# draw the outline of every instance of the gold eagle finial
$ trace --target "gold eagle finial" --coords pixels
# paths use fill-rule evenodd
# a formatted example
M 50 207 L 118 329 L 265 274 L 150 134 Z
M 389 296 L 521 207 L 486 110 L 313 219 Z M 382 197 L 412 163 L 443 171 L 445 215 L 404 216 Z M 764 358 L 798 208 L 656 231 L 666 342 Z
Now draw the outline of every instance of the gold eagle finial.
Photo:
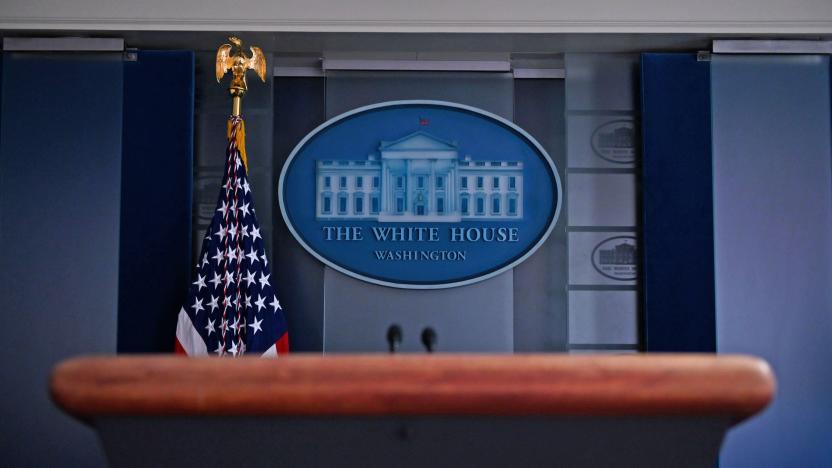
M 219 47 L 216 57 L 216 76 L 218 83 L 230 68 L 233 76 L 229 89 L 230 94 L 235 98 L 235 115 L 239 115 L 239 99 L 247 93 L 246 71 L 252 68 L 264 83 L 266 76 L 266 59 L 260 47 L 250 46 L 251 56 L 247 56 L 243 51 L 242 42 L 239 38 L 231 36 L 229 42 Z M 236 47 L 236 53 L 233 52 Z

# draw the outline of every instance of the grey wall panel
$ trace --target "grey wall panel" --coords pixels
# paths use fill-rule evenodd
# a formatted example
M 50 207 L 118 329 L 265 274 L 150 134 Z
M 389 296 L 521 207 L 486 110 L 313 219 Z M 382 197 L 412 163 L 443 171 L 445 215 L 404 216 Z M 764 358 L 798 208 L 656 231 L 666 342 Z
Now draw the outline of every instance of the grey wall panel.
M 514 274 L 513 305 L 513 339 L 515 352 L 541 352 L 566 351 L 568 342 L 566 291 L 567 278 L 566 267 L 566 243 L 564 239 L 565 231 L 557 224 L 548 240 L 530 257 L 513 269 Z
M 830 85 L 829 57 L 816 56 L 769 57 L 715 56 L 711 67 L 714 193 L 715 265 L 718 352 L 727 353 L 748 353 L 762 356 L 771 364 L 778 379 L 778 394 L 773 404 L 760 416 L 731 432 L 722 453 L 723 467 L 783 466 L 832 466 L 832 446 L 828 437 L 832 434 L 832 348 L 829 344 L 832 333 L 832 156 L 830 140 Z
M 511 313 L 513 292 L 513 273 L 509 271 L 490 279 L 469 286 L 430 291 L 406 291 L 365 283 L 326 267 L 324 277 L 325 303 L 324 352 L 386 352 L 388 348 L 386 336 L 390 324 L 397 324 L 403 329 L 403 338 L 400 350 L 404 352 L 425 352 L 420 336 L 424 328 L 431 327 L 437 332 L 437 352 L 504 352 L 513 350 L 513 317 Z
M 634 345 L 638 343 L 637 317 L 638 300 L 636 291 L 569 291 L 569 309 L 577 312 L 571 316 L 569 324 L 569 335 L 571 344 L 584 345 Z
M 47 396 L 48 375 L 56 362 L 71 355 L 116 352 L 117 320 L 123 76 L 122 54 L 54 55 L 21 53 L 4 55 L 0 168 L 0 245 L 0 317 L 13 331 L 4 335 L 4 350 L 0 356 L 4 378 L 2 384 L 0 451 L 5 466 L 104 466 L 104 461 L 93 432 L 57 410 Z
M 511 73 L 455 72 L 365 72 L 344 71 L 327 73 L 327 116 L 330 118 L 355 108 L 384 101 L 411 99 L 421 99 L 444 100 L 469 105 L 483 109 L 511 120 L 513 116 L 513 77 Z
M 276 203 L 273 216 L 275 246 L 272 269 L 288 321 L 291 352 L 320 352 L 323 348 L 323 284 L 324 272 L 323 265 L 303 248 L 290 233 Z M 279 172 L 295 145 L 308 133 L 325 120 L 325 78 L 293 78 L 279 77 L 274 80 L 274 166 L 275 178 L 279 178 Z
M 634 91 L 638 88 L 638 69 L 639 59 L 637 55 L 629 54 L 568 54 L 566 61 L 568 90 L 566 103 L 568 111 L 637 111 L 638 94 Z
M 639 56 L 631 54 L 566 54 L 566 106 L 568 166 L 566 170 L 569 274 L 569 334 L 570 350 L 610 350 L 618 352 L 624 348 L 639 349 L 640 310 L 637 295 L 639 284 L 639 211 L 640 197 L 638 168 L 640 164 L 638 89 Z M 616 259 L 609 261 L 609 252 L 615 252 Z M 625 255 L 628 248 L 633 255 Z
M 569 221 L 570 226 L 589 227 L 598 226 L 603 227 L 610 226 L 633 227 L 637 226 L 637 193 L 636 176 L 632 174 L 613 173 L 609 174 L 599 174 L 569 173 L 568 205 Z
M 521 352 L 565 351 L 568 343 L 567 322 L 567 258 L 566 217 L 563 212 L 548 239 L 538 251 L 521 264 L 514 268 L 514 351 Z M 561 181 L 565 181 L 566 156 L 564 100 L 564 80 L 554 79 L 515 79 L 514 122 L 533 136 L 546 150 L 560 173 Z

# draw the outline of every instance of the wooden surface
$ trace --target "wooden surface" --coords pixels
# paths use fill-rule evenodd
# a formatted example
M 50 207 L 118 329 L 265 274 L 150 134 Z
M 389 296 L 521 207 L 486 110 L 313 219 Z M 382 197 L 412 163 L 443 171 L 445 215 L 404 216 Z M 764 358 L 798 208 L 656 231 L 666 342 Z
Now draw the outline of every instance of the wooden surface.
M 450 415 L 552 416 L 567 415 L 605 416 L 646 415 L 727 415 L 739 421 L 763 409 L 774 395 L 774 377 L 765 361 L 746 356 L 680 355 L 574 356 L 564 355 L 352 355 L 330 356 L 295 355 L 278 359 L 192 359 L 170 356 L 142 357 L 86 357 L 67 360 L 54 369 L 50 385 L 54 401 L 66 411 L 85 420 L 102 415 L 238 415 L 321 416 Z

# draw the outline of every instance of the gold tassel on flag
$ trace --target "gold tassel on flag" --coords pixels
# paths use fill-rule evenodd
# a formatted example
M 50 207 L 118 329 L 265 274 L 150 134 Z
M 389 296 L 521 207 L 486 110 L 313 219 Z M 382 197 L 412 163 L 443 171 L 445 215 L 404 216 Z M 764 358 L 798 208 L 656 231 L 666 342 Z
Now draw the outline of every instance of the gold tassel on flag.
M 245 129 L 244 122 L 240 121 L 235 137 L 237 148 L 239 152 L 244 166 L 247 171 L 247 159 L 245 143 Z M 227 137 L 229 140 L 232 136 L 233 124 L 230 118 L 227 123 Z

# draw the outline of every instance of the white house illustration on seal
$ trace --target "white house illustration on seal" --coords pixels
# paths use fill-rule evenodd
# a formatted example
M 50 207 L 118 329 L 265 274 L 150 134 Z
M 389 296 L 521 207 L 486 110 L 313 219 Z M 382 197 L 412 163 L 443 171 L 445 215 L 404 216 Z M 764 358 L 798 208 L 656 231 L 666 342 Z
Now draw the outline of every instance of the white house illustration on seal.
M 370 154 L 366 160 L 316 160 L 316 218 L 320 220 L 373 220 L 381 222 L 458 222 L 467 220 L 500 221 L 521 220 L 523 215 L 523 163 L 516 161 L 489 161 L 473 160 L 470 155 L 460 159 L 456 143 L 443 140 L 423 131 L 417 131 L 394 141 L 380 141 L 378 154 Z

